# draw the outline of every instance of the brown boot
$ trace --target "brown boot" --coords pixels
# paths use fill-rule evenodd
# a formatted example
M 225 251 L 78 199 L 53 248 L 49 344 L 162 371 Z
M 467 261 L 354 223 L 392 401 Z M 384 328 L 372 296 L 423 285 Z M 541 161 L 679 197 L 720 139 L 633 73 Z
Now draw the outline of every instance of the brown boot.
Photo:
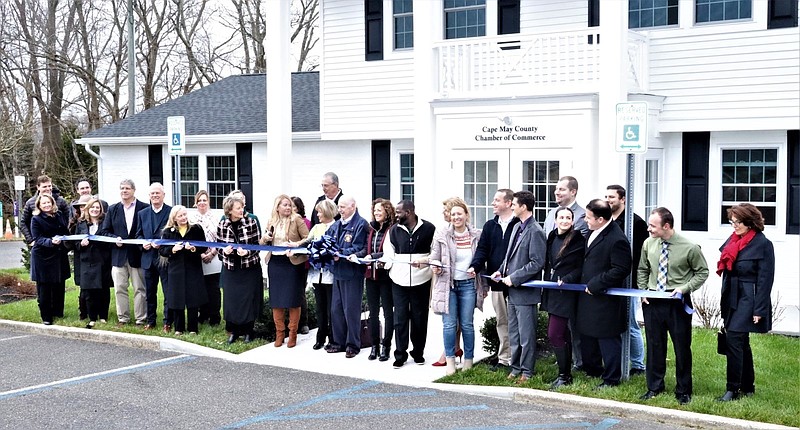
M 283 345 L 285 337 L 285 308 L 272 308 L 274 324 L 276 329 L 276 337 L 274 345 L 276 347 L 280 347 Z
M 289 308 L 289 339 L 287 345 L 288 348 L 292 348 L 296 346 L 298 329 L 301 312 L 301 307 Z

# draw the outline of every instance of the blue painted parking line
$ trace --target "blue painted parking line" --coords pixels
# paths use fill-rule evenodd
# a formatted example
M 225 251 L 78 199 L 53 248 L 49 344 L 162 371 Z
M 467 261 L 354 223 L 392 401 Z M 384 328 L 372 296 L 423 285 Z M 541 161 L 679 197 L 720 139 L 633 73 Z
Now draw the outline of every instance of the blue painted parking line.
M 381 398 L 401 397 L 434 396 L 437 392 L 430 390 L 424 390 L 413 392 L 387 393 L 359 393 L 357 392 L 381 384 L 379 381 L 369 381 L 361 384 L 324 395 L 293 405 L 288 406 L 269 413 L 257 416 L 228 425 L 223 429 L 236 429 L 263 422 L 277 421 L 317 419 L 385 415 L 403 415 L 408 414 L 453 412 L 475 410 L 486 410 L 490 408 L 484 404 L 447 407 L 412 408 L 406 409 L 364 410 L 307 414 L 309 413 L 291 414 L 293 412 L 321 402 L 345 399 Z
M 521 430 L 544 429 L 586 428 L 592 430 L 606 430 L 621 422 L 620 420 L 607 418 L 595 424 L 590 422 L 556 423 L 534 424 L 525 424 L 506 426 L 476 427 L 462 428 L 462 430 Z
M 41 392 L 53 389 L 71 386 L 112 377 L 160 367 L 168 365 L 181 363 L 195 359 L 195 357 L 184 355 L 181 355 L 111 370 L 47 383 L 4 392 L 0 392 L 0 401 L 4 400 Z

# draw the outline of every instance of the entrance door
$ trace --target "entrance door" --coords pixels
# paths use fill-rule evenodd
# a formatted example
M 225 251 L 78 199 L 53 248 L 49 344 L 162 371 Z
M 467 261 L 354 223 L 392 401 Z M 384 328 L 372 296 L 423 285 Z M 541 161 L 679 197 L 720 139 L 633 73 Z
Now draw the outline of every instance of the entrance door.
M 454 150 L 454 180 L 457 184 L 452 191 L 456 194 L 463 197 L 470 207 L 472 224 L 479 227 L 494 216 L 491 204 L 494 195 L 498 189 L 509 188 L 515 191 L 526 190 L 533 192 L 538 202 L 533 213 L 538 222 L 543 223 L 548 211 L 555 206 L 553 192 L 559 177 L 560 161 L 554 157 L 548 157 L 548 151 L 540 150 L 496 149 L 492 150 Z

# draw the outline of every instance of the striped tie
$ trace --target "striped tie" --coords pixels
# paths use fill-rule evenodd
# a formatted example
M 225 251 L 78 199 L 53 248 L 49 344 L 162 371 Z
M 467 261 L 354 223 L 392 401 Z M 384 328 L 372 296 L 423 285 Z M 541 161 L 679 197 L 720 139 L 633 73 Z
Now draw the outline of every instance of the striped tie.
M 666 241 L 662 241 L 662 247 L 658 265 L 657 286 L 657 291 L 665 291 L 667 286 L 668 263 L 669 253 L 668 247 L 670 243 Z

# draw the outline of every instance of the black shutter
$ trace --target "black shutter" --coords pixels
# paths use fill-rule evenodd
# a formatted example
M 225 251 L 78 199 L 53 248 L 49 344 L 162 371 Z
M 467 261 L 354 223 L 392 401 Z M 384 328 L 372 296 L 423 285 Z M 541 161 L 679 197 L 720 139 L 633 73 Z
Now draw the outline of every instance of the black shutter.
M 249 208 L 253 208 L 255 203 L 253 195 L 252 172 L 252 143 L 237 143 L 236 146 L 237 184 L 237 188 L 242 191 L 244 195 Z
M 376 140 L 372 142 L 372 199 L 381 198 L 390 199 L 390 186 L 391 182 L 390 167 L 390 141 L 386 140 Z
M 788 165 L 787 184 L 787 221 L 786 234 L 800 234 L 800 130 L 788 130 L 787 135 Z
M 498 0 L 497 6 L 498 8 L 498 22 L 497 26 L 499 35 L 506 34 L 515 34 L 520 33 L 520 0 Z
M 596 27 L 600 25 L 600 0 L 588 0 L 588 27 Z
M 383 60 L 383 4 L 382 0 L 365 0 L 365 57 L 366 61 Z
M 768 5 L 768 29 L 798 27 L 798 0 L 769 0 Z
M 163 174 L 163 158 L 162 153 L 163 149 L 163 145 L 148 145 L 148 150 L 149 183 L 145 185 L 149 186 L 149 185 L 155 182 L 164 183 Z
M 710 132 L 687 132 L 682 135 L 682 222 L 681 230 L 688 231 L 708 231 L 708 199 L 709 165 Z

